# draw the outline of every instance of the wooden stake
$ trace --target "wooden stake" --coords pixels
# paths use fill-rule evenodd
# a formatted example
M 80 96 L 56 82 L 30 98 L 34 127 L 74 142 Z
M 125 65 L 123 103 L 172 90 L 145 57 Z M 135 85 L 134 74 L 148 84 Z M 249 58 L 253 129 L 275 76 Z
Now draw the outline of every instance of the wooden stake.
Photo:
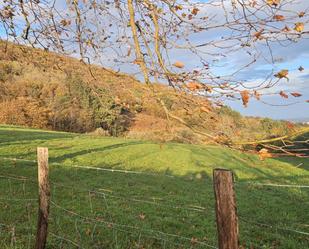
M 219 249 L 239 249 L 238 228 L 238 221 L 236 204 L 233 180 L 233 174 L 231 171 L 223 169 L 215 169 L 213 173 L 214 184 L 214 188 L 216 204 L 216 216 L 218 236 Z
M 49 208 L 50 194 L 50 190 L 48 178 L 48 148 L 37 148 L 38 170 L 39 197 L 38 223 L 37 228 L 37 232 L 35 249 L 43 249 L 45 248 L 48 230 L 48 222 Z

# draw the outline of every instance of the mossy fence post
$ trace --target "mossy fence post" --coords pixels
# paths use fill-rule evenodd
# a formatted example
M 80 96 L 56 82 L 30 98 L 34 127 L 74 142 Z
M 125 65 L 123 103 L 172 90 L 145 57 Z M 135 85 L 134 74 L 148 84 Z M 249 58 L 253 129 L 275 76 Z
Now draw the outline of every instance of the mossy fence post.
M 232 171 L 223 169 L 215 169 L 213 173 L 214 185 L 215 198 L 216 206 L 216 218 L 218 235 L 218 239 L 219 249 L 239 249 L 239 238 L 238 219 L 234 188 L 234 180 Z
M 50 189 L 48 177 L 49 173 L 48 168 L 48 148 L 44 148 L 38 147 L 37 149 L 38 171 L 38 175 L 39 197 L 39 203 L 38 216 L 37 231 L 35 249 L 43 249 L 45 248 L 48 230 L 48 218 L 49 214 L 50 196 Z

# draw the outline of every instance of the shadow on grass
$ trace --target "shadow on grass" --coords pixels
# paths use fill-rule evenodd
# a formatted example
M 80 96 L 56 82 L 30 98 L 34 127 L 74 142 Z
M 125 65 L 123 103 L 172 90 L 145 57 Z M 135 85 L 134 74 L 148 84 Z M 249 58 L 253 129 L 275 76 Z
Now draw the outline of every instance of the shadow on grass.
M 183 176 L 169 177 L 163 174 L 174 174 L 169 169 L 156 175 L 147 175 L 147 171 L 143 174 L 138 175 L 115 172 L 102 172 L 88 169 L 72 168 L 68 166 L 51 167 L 50 177 L 52 193 L 50 199 L 58 205 L 83 217 L 90 217 L 96 222 L 88 221 L 86 223 L 78 222 L 79 218 L 52 205 L 50 231 L 76 242 L 86 248 L 110 248 L 114 248 L 114 236 L 107 231 L 118 227 L 111 228 L 100 220 L 114 223 L 172 234 L 176 234 L 189 238 L 196 238 L 201 242 L 206 236 L 208 244 L 216 245 L 216 233 L 214 209 L 214 197 L 211 177 L 204 171 L 190 172 Z M 279 230 L 275 227 L 286 228 L 309 232 L 307 228 L 302 226 L 305 220 L 309 220 L 308 205 L 308 192 L 295 192 L 285 188 L 276 188 L 236 184 L 236 191 L 239 215 L 243 218 L 240 221 L 240 241 L 244 248 L 251 248 L 251 245 L 256 245 L 252 248 L 271 248 L 275 244 L 280 248 L 292 248 L 307 249 L 307 236 Z M 118 234 L 118 239 L 122 244 L 117 248 L 133 248 L 137 240 L 146 248 L 163 248 L 152 240 L 144 236 L 148 232 L 132 230 L 136 235 L 128 240 L 126 232 L 130 231 L 129 226 L 124 235 Z M 10 206 L 10 215 L 6 216 L 7 212 L 0 212 L 0 219 L 15 225 L 18 232 L 18 226 L 24 227 L 29 224 L 27 213 L 28 209 L 17 208 L 18 203 L 14 203 L 15 206 Z M 0 172 L 7 175 L 18 174 L 36 180 L 36 168 L 19 162 L 15 165 L 0 165 Z M 23 186 L 14 185 L 14 181 L 10 181 L 10 188 L 7 188 L 8 182 L 0 181 L 3 197 L 10 198 L 14 192 L 14 198 L 24 198 L 24 192 L 19 190 Z M 164 239 L 182 244 L 186 248 L 192 248 L 191 242 L 171 236 Z M 57 242 L 48 237 L 48 245 L 58 247 L 60 243 L 67 248 L 72 248 L 65 241 Z M 95 224 L 99 225 L 94 229 L 101 233 L 95 233 L 96 241 L 91 241 L 88 230 Z M 37 196 L 37 189 L 35 185 L 32 190 L 27 184 L 26 190 L 32 198 Z M 172 208 L 176 206 L 183 208 L 194 208 L 201 207 L 201 212 Z M 244 219 L 256 223 L 268 224 L 273 227 L 257 226 L 250 223 L 243 222 Z M 18 233 L 15 240 L 29 240 L 28 236 Z M 272 177 L 273 181 L 291 180 L 278 177 Z M 173 244 L 167 244 L 164 248 L 173 248 Z M 37 212 L 33 212 L 34 225 Z M 141 213 L 146 217 L 142 219 L 138 218 Z M 262 177 L 256 180 L 261 181 L 267 179 Z M 193 248 L 203 248 L 197 244 Z M 106 166 L 112 168 L 113 164 Z M 18 217 L 18 223 L 14 223 Z
M 77 135 L 74 134 L 57 132 L 45 131 L 40 131 L 28 129 L 16 128 L 12 129 L 12 128 L 8 129 L 7 127 L 0 127 L 0 142 L 1 146 L 9 145 L 16 142 L 21 143 L 26 143 L 27 141 L 40 140 L 48 140 L 59 139 L 72 138 Z
M 136 141 L 128 141 L 130 142 L 114 144 L 100 147 L 99 148 L 83 150 L 77 151 L 73 153 L 67 153 L 61 156 L 52 158 L 52 162 L 56 162 L 58 163 L 64 161 L 62 160 L 72 159 L 78 156 L 81 156 L 93 153 L 109 151 L 110 150 L 122 148 L 135 145 L 144 144 L 144 142 Z
M 291 165 L 295 166 L 297 168 L 304 169 L 309 171 L 309 158 L 292 157 L 291 157 L 285 156 L 287 157 L 282 157 L 275 159 L 282 162 L 289 163 Z

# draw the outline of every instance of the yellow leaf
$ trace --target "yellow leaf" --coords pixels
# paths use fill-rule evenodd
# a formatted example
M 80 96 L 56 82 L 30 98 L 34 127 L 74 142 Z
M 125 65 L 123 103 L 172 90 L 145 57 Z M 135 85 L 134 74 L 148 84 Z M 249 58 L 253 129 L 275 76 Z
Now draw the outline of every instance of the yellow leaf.
M 203 106 L 200 108 L 201 112 L 205 112 L 208 113 L 210 112 L 209 108 L 208 108 L 204 106 Z
M 276 74 L 274 76 L 280 79 L 284 78 L 288 79 L 288 73 L 289 71 L 285 69 L 282 70 Z
M 267 0 L 267 4 L 271 6 L 278 6 L 280 4 L 280 0 Z
M 184 9 L 183 8 L 183 6 L 181 5 L 176 5 L 175 8 L 176 11 Z
M 304 23 L 300 22 L 299 22 L 295 23 L 295 25 L 294 30 L 298 32 L 302 32 L 304 29 Z
M 282 15 L 274 15 L 273 19 L 275 19 L 277 21 L 282 21 L 286 18 Z
M 260 160 L 263 160 L 267 158 L 271 158 L 272 156 L 271 152 L 270 154 L 269 151 L 266 149 L 264 148 L 262 149 L 258 152 Z

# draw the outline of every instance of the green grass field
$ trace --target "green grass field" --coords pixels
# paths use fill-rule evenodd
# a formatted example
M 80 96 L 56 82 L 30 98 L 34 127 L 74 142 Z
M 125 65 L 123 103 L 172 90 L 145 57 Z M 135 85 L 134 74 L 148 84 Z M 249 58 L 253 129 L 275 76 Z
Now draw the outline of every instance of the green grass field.
M 260 161 L 257 156 L 217 147 L 180 144 L 163 144 L 119 138 L 103 138 L 84 135 L 45 131 L 5 126 L 0 126 L 0 248 L 32 248 L 35 240 L 37 213 L 37 181 L 36 146 L 49 147 L 50 166 L 51 198 L 49 234 L 47 248 L 216 248 L 217 244 L 212 179 L 212 169 L 219 167 L 231 169 L 236 173 L 236 190 L 240 228 L 240 241 L 243 248 L 276 248 L 305 249 L 309 248 L 309 188 L 291 188 L 255 185 L 251 183 L 267 183 L 309 185 L 309 159 L 276 158 Z M 90 169 L 84 166 L 106 169 L 126 170 L 140 172 L 135 174 L 122 172 Z M 12 160 L 12 158 L 29 160 Z

